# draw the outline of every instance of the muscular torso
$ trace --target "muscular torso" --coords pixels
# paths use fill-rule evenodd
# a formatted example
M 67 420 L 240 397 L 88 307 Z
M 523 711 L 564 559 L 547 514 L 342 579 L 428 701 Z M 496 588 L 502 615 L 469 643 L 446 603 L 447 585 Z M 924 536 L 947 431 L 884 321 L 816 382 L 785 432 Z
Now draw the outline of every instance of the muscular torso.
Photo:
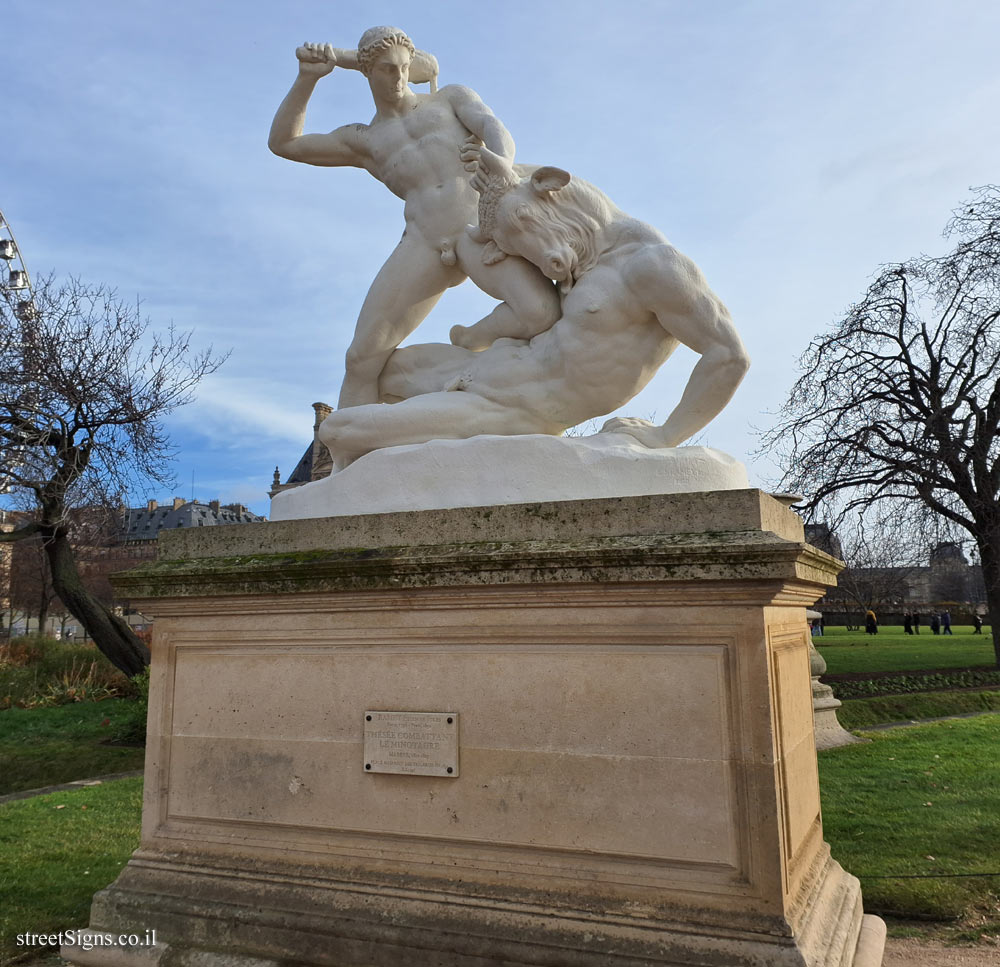
M 548 331 L 540 334 L 525 345 L 498 345 L 479 354 L 469 389 L 506 404 L 527 407 L 559 423 L 571 425 L 618 408 L 641 391 L 678 344 L 626 283 L 627 257 L 611 255 L 584 274 L 564 299 L 561 319 Z
M 470 184 L 459 155 L 460 147 L 470 133 L 456 115 L 446 97 L 439 94 L 417 95 L 413 110 L 401 118 L 377 119 L 364 131 L 364 141 L 370 155 L 368 170 L 394 193 L 405 201 L 404 213 L 408 226 L 416 227 L 432 244 L 457 235 L 468 224 L 475 222 L 478 196 Z

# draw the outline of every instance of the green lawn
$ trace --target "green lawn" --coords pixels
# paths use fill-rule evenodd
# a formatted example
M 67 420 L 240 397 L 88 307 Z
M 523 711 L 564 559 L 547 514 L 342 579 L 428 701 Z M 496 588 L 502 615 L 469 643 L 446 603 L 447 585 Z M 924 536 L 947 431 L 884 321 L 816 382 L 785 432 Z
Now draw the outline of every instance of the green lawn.
M 16 934 L 30 932 L 53 932 L 87 925 L 92 895 L 114 880 L 138 844 L 142 791 L 142 779 L 134 778 L 0 805 L 0 967 L 27 951 L 16 945 Z
M 934 636 L 925 628 L 920 635 L 905 635 L 898 626 L 886 626 L 874 637 L 861 632 L 848 632 L 842 628 L 827 628 L 825 635 L 813 637 L 813 642 L 826 662 L 828 674 L 863 673 L 982 666 L 993 666 L 995 662 L 992 640 L 986 627 L 983 635 L 973 636 L 970 627 L 958 626 L 952 636 Z
M 134 703 L 116 698 L 100 702 L 82 702 L 48 708 L 23 709 L 11 708 L 0 710 L 0 794 L 51 785 L 89 777 L 143 768 L 144 748 L 114 747 L 102 744 L 117 720 L 127 715 Z
M 822 752 L 819 756 L 825 834 L 835 856 L 849 871 L 861 877 L 866 909 L 905 917 L 964 918 L 977 921 L 972 934 L 1000 932 L 1000 858 L 996 845 L 1000 838 L 1000 760 L 995 753 L 1000 741 L 1000 715 L 985 716 L 867 734 L 873 741 Z

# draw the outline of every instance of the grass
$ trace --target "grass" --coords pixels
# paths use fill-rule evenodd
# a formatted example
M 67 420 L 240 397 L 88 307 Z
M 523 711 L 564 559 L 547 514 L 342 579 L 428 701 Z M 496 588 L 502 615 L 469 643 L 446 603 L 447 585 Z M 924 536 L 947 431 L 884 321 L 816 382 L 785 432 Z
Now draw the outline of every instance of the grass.
M 142 790 L 142 779 L 134 778 L 0 805 L 0 945 L 0 967 L 26 952 L 26 948 L 16 946 L 16 935 L 28 932 L 53 932 L 87 925 L 92 894 L 114 880 L 138 844 Z
M 108 738 L 117 720 L 128 717 L 136 703 L 119 699 L 111 699 L 100 702 L 82 702 L 48 708 L 21 709 L 11 708 L 0 710 L 0 794 L 141 768 L 144 760 L 144 749 L 140 747 L 112 747 L 101 743 Z
M 1000 858 L 995 844 L 1000 840 L 1000 762 L 995 755 L 1000 738 L 1000 716 L 986 715 L 978 717 L 868 734 L 873 742 L 825 751 L 819 755 L 825 833 L 835 856 L 848 870 L 861 878 L 866 910 L 898 917 L 958 920 L 961 940 L 1000 933 Z
M 970 627 L 957 627 L 953 636 L 934 636 L 926 629 L 919 635 L 906 635 L 897 626 L 887 626 L 876 636 L 869 636 L 862 632 L 848 632 L 842 628 L 827 628 L 825 634 L 812 639 L 827 664 L 827 674 L 834 675 L 855 673 L 859 674 L 911 670 L 957 668 L 995 665 L 995 655 L 987 627 L 982 635 L 972 636 Z
M 881 724 L 994 711 L 1000 711 L 1000 688 L 987 690 L 949 691 L 888 696 L 878 698 L 845 700 L 836 713 L 839 721 L 845 729 L 860 729 Z

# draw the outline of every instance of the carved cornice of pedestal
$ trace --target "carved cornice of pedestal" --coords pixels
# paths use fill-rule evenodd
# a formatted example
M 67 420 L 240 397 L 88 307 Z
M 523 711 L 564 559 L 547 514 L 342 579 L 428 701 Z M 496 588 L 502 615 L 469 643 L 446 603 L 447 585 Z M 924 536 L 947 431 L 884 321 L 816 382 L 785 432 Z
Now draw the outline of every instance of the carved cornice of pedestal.
M 198 535 L 195 543 L 169 538 L 161 544 L 159 561 L 115 576 L 117 592 L 133 600 L 289 594 L 377 592 L 459 587 L 470 590 L 517 586 L 559 588 L 582 594 L 587 586 L 656 584 L 660 601 L 665 595 L 682 603 L 728 600 L 734 603 L 809 605 L 834 583 L 840 562 L 801 540 L 801 521 L 764 493 L 747 491 L 530 505 L 519 508 L 485 508 L 264 524 L 252 534 Z M 362 547 L 344 544 L 368 537 Z
M 656 593 L 662 601 L 665 594 L 687 604 L 724 599 L 737 603 L 776 603 L 805 606 L 814 602 L 835 579 L 836 561 L 809 545 L 776 539 L 771 535 L 742 532 L 705 535 L 672 535 L 609 538 L 572 541 L 459 544 L 361 549 L 160 562 L 117 575 L 115 583 L 119 593 L 132 599 L 181 598 L 259 594 L 275 595 L 326 592 L 394 591 L 413 588 L 485 588 L 501 586 L 604 586 L 601 595 L 608 596 L 607 585 L 657 582 Z

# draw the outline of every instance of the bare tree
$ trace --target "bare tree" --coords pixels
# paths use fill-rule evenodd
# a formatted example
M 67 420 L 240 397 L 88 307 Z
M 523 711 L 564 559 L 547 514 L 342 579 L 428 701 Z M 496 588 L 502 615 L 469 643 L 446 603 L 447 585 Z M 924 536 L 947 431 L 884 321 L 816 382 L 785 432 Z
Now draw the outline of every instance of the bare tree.
M 898 513 L 915 521 L 932 513 L 969 533 L 980 553 L 998 665 L 1000 661 L 1000 501 L 1000 188 L 989 186 L 975 190 L 971 201 L 955 213 L 944 234 L 957 242 L 953 251 L 942 257 L 920 257 L 882 269 L 864 296 L 831 331 L 814 339 L 800 362 L 805 371 L 792 388 L 779 423 L 763 437 L 763 448 L 781 453 L 786 472 L 781 486 L 807 494 L 807 508 L 814 512 L 836 497 L 844 514 L 894 503 Z
M 0 543 L 0 635 L 9 633 L 10 627 L 9 623 L 13 618 L 11 599 L 11 583 L 12 571 L 11 567 L 12 549 L 8 544 Z M 0 509 L 0 533 L 6 533 L 14 530 L 14 523 L 8 520 L 8 516 L 5 510 Z
M 57 600 L 41 537 L 36 535 L 18 543 L 12 558 L 10 592 L 12 607 L 27 617 L 37 617 L 39 633 L 44 633 L 50 611 Z
M 191 399 L 194 386 L 223 361 L 189 346 L 189 333 L 152 334 L 136 307 L 125 304 L 112 290 L 72 280 L 59 286 L 50 278 L 37 287 L 28 311 L 9 294 L 0 299 L 0 475 L 13 493 L 29 493 L 35 508 L 33 520 L 0 537 L 1 542 L 40 536 L 56 594 L 110 660 L 128 675 L 136 674 L 149 662 L 149 650 L 124 622 L 86 588 L 79 573 L 70 538 L 73 508 L 104 503 L 113 507 L 140 482 L 170 483 L 167 467 L 172 453 L 162 422 L 163 417 Z
M 841 548 L 841 555 L 847 566 L 838 577 L 837 587 L 829 591 L 823 600 L 825 608 L 837 603 L 847 611 L 867 612 L 894 609 L 906 601 L 919 566 L 924 544 L 921 534 L 916 533 L 894 514 L 868 519 L 860 513 L 853 521 L 841 514 L 842 521 L 837 533 Z

